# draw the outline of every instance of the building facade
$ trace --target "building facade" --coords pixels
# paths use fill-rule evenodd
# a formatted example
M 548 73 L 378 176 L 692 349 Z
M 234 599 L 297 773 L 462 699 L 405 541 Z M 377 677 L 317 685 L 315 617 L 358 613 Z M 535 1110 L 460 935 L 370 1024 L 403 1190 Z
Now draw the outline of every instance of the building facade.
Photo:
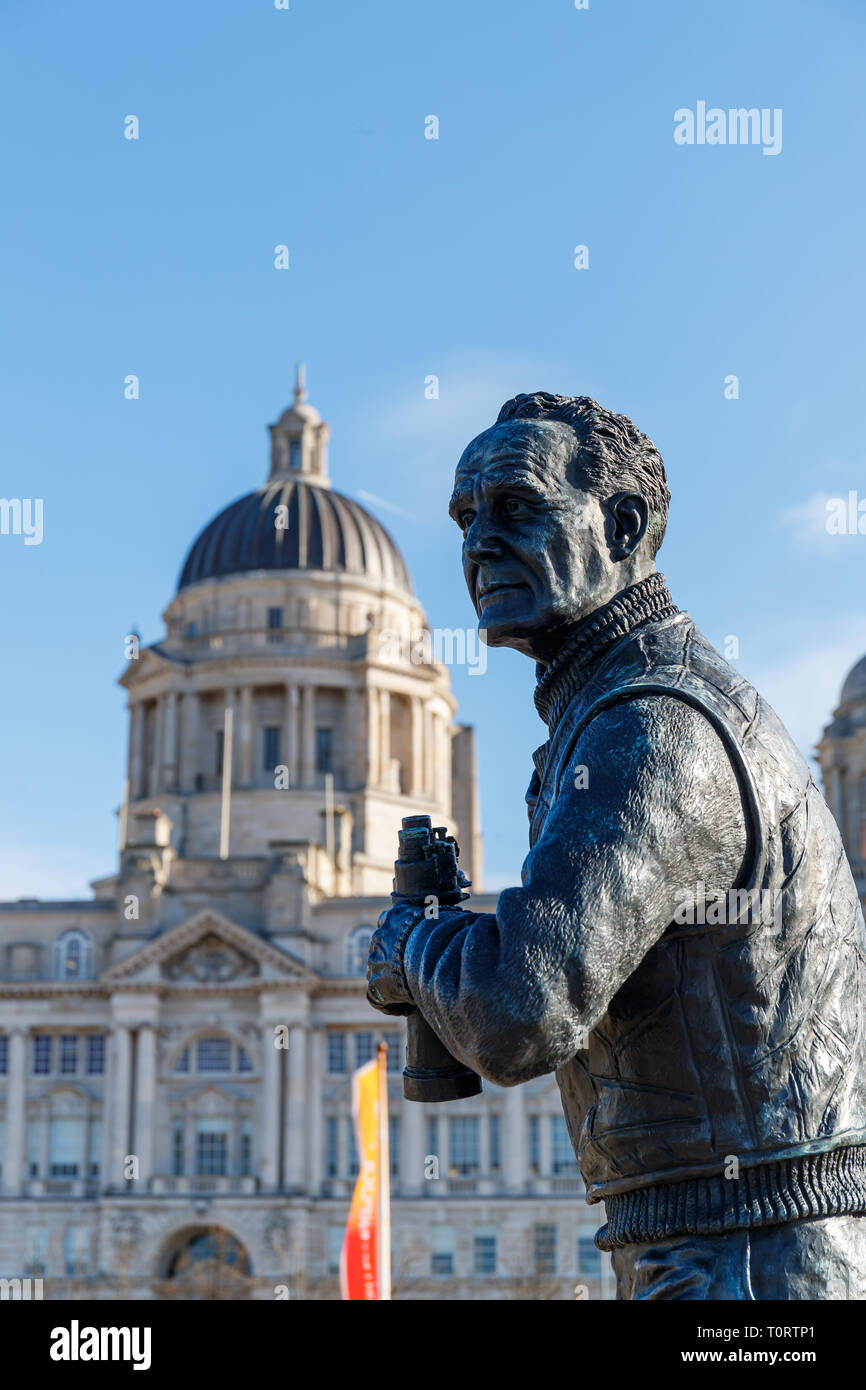
M 861 902 L 866 910 L 866 655 L 854 665 L 843 683 L 839 704 L 818 745 L 818 752 L 826 798 L 839 827 Z
M 328 426 L 309 404 L 300 373 L 293 404 L 271 428 L 270 470 L 265 485 L 230 505 L 204 528 L 186 558 L 161 641 L 143 649 L 131 634 L 122 684 L 129 706 L 128 793 L 121 811 L 119 868 L 85 901 L 0 903 L 0 1277 L 41 1278 L 45 1298 L 336 1298 L 338 1259 L 356 1167 L 350 1110 L 351 1074 L 384 1039 L 389 1045 L 394 1294 L 410 1298 L 607 1298 L 613 1289 L 608 1260 L 592 1244 L 599 1219 L 587 1208 L 552 1077 L 438 1107 L 401 1100 L 402 1027 L 373 1013 L 365 1003 L 363 976 L 370 933 L 389 896 L 400 817 L 423 812 L 457 833 L 475 907 L 492 911 L 496 897 L 481 892 L 482 854 L 472 729 L 457 724 L 447 668 L 431 659 L 425 618 L 396 545 L 372 515 L 328 484 Z

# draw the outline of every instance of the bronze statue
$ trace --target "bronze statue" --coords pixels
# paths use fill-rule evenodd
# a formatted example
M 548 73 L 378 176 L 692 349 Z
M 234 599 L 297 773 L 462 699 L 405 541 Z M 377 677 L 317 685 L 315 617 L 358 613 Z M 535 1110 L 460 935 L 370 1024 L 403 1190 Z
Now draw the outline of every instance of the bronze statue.
M 596 1244 L 613 1254 L 619 1299 L 866 1299 L 866 929 L 835 822 L 797 749 L 771 708 L 675 606 L 654 560 L 666 528 L 669 494 L 660 453 L 630 421 L 589 400 L 536 393 L 509 400 L 493 425 L 470 443 L 458 464 L 450 512 L 462 532 L 464 574 L 488 645 L 514 647 L 537 662 L 536 708 L 549 729 L 529 788 L 530 848 L 519 886 L 502 892 L 494 915 L 446 904 L 434 920 L 420 906 L 399 901 L 384 915 L 371 944 L 368 999 L 385 1013 L 418 1010 L 458 1063 L 503 1086 L 555 1071 L 589 1203 L 604 1203 L 606 1218 Z

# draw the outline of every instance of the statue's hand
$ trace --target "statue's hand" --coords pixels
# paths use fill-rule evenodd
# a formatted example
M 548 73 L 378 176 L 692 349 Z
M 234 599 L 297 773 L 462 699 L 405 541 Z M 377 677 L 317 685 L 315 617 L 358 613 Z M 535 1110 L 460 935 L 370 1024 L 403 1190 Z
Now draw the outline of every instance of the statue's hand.
M 406 1015 L 412 1013 L 415 1007 L 408 989 L 403 967 L 403 954 L 408 937 L 425 915 L 425 907 L 400 903 L 382 913 L 370 943 L 367 972 L 367 1000 L 375 1008 L 388 1015 Z

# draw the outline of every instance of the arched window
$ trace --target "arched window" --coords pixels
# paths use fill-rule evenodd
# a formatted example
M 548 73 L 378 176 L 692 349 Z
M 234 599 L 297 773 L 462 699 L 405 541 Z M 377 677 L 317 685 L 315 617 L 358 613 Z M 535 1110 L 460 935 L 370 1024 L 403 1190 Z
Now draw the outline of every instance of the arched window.
M 89 979 L 92 971 L 92 944 L 90 938 L 85 932 L 78 930 L 71 930 L 62 934 L 55 944 L 54 965 L 54 974 L 56 979 Z
M 347 975 L 358 976 L 365 976 L 370 942 L 375 928 L 369 925 L 363 924 L 354 928 L 349 934 L 346 940 L 346 952 L 345 967 Z

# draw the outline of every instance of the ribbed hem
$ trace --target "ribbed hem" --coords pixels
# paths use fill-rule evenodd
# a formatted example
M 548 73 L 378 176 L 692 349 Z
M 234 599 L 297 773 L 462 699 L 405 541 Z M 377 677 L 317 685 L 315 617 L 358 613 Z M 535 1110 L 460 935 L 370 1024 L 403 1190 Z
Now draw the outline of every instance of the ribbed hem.
M 738 1229 L 775 1224 L 803 1218 L 866 1213 L 866 1145 L 787 1159 L 742 1170 L 737 1179 L 727 1179 L 720 1175 L 665 1184 L 616 1195 L 605 1199 L 607 1222 L 596 1235 L 596 1245 L 606 1252 L 626 1245 L 690 1234 L 715 1234 Z

